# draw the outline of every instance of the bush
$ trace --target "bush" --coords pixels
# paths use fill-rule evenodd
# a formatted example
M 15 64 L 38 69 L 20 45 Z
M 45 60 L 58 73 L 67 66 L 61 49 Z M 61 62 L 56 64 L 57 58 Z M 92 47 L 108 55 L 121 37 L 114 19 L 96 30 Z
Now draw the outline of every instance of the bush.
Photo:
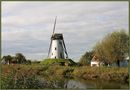
M 11 65 L 9 69 L 8 65 L 7 67 L 5 66 L 2 71 L 1 80 L 1 88 L 4 89 L 29 89 L 33 88 L 35 89 L 42 88 L 42 86 L 39 81 L 37 77 L 36 79 L 36 74 L 34 73 L 36 73 L 33 69 L 29 68 L 27 69 L 19 67 L 21 66 L 17 66 L 11 67 Z M 9 71 L 10 72 L 7 72 L 4 70 L 8 67 Z

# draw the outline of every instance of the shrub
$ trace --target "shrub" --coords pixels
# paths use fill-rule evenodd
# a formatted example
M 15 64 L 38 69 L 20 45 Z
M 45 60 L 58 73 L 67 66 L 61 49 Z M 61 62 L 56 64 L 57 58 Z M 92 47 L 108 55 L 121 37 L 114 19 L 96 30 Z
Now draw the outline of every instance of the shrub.
M 10 65 L 10 68 L 7 66 L 10 71 L 6 72 L 4 71 L 6 70 L 2 70 L 1 81 L 1 88 L 4 89 L 29 89 L 33 88 L 35 89 L 44 87 L 40 84 L 40 83 L 38 79 L 37 77 L 36 79 L 36 73 L 35 75 L 36 70 L 35 72 L 32 68 L 27 69 L 16 66 L 12 67 Z M 6 65 L 4 68 L 1 69 L 6 69 Z

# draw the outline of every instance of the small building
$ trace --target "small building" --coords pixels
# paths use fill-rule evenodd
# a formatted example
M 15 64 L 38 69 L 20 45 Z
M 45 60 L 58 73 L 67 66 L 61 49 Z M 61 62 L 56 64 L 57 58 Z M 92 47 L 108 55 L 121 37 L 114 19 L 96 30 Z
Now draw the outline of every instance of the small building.
M 95 56 L 94 55 L 91 61 L 91 67 L 94 66 L 95 66 L 99 67 L 100 63 L 98 58 Z

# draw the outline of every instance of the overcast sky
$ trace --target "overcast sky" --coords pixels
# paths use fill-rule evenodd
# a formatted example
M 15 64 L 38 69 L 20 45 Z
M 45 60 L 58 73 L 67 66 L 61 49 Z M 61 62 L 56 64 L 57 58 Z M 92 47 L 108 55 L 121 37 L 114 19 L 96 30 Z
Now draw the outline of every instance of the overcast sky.
M 128 31 L 128 1 L 108 1 L 110 2 L 104 1 L 86 1 L 82 2 L 76 1 L 61 1 L 63 2 L 55 1 L 56 2 L 50 1 L 38 1 L 40 2 L 33 1 L 27 2 L 21 1 L 23 2 L 17 1 L 3 1 L 2 4 L 2 55 L 15 55 L 15 53 L 19 52 L 23 53 L 26 57 L 28 59 L 33 59 L 41 60 L 47 57 L 50 42 L 50 38 L 52 34 L 52 32 L 55 16 L 57 16 L 57 20 L 56 31 L 58 33 L 63 33 L 63 34 L 69 57 L 75 61 L 78 61 L 83 54 L 87 51 L 88 51 L 92 50 L 95 44 L 105 36 L 105 35 L 114 31 L 117 31 L 121 29 L 126 29 L 124 30 Z

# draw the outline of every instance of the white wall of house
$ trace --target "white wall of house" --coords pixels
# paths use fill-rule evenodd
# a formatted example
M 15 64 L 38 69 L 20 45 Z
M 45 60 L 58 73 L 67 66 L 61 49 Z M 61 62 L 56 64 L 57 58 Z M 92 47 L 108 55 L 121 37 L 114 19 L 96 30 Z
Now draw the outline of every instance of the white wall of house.
M 91 66 L 95 66 L 99 67 L 99 62 L 97 61 L 91 61 Z

